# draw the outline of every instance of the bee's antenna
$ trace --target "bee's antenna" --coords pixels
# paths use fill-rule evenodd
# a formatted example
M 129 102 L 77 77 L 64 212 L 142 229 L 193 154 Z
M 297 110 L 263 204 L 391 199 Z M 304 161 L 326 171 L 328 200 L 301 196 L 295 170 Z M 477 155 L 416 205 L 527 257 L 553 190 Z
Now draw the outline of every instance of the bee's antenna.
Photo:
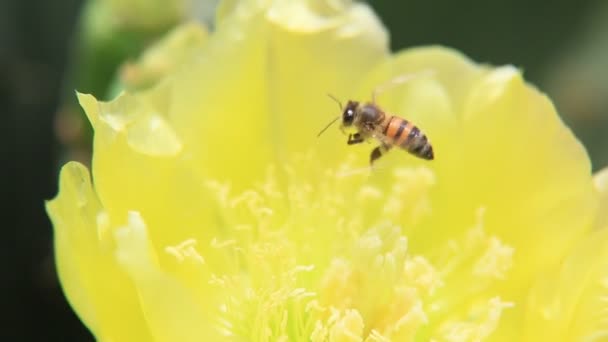
M 327 95 L 332 99 L 339 105 L 340 111 L 344 110 L 343 109 L 343 107 L 341 101 L 332 95 L 328 93 Z
M 318 137 L 325 131 L 334 123 L 341 117 L 339 116 L 338 116 L 335 118 L 329 123 L 318 133 L 317 137 Z
M 335 118 L 322 129 L 317 136 L 318 137 L 325 131 L 334 123 L 340 118 L 340 115 Z M 341 112 L 343 109 L 343 107 L 341 101 L 334 96 L 328 93 L 327 95 L 333 100 L 337 103 Z

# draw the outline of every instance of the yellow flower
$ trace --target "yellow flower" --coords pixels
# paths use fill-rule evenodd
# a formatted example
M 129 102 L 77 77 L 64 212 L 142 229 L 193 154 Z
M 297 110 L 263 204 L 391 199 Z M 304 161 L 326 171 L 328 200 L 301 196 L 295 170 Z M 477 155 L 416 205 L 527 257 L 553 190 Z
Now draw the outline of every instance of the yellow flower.
M 226 339 L 249 341 L 497 341 L 540 340 L 555 333 L 553 341 L 598 336 L 606 329 L 607 234 L 600 217 L 596 217 L 597 206 L 606 207 L 603 177 L 592 182 L 589 160 L 582 146 L 558 117 L 549 99 L 524 81 L 520 71 L 510 66 L 496 68 L 475 64 L 457 52 L 441 47 L 422 47 L 389 54 L 385 29 L 366 5 L 344 1 L 227 1 L 221 4 L 216 31 L 186 54 L 176 54 L 184 64 L 171 70 L 155 87 L 102 102 L 87 94 L 77 95 L 95 131 L 92 176 L 85 167 L 72 161 L 62 168 L 59 195 L 46 205 L 54 225 L 58 272 L 66 295 L 84 323 L 100 341 L 193 341 Z M 373 88 L 399 75 L 423 75 L 379 95 L 378 102 L 387 110 L 412 120 L 427 133 L 435 149 L 435 161 L 423 161 L 396 149 L 382 157 L 373 172 L 367 168 L 371 144 L 348 146 L 337 127 L 317 139 L 316 134 L 337 112 L 336 104 L 325 96 L 326 91 L 342 99 L 368 100 Z

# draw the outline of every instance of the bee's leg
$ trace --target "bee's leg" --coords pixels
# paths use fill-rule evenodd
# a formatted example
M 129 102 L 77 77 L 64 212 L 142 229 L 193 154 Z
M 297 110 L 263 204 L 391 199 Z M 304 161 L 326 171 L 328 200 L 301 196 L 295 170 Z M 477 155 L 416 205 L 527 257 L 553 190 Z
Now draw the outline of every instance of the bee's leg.
M 350 145 L 361 143 L 365 140 L 363 137 L 360 133 L 357 133 L 353 134 L 349 134 L 347 144 Z
M 389 151 L 391 147 L 392 146 L 383 144 L 379 146 L 378 146 L 372 150 L 370 157 L 370 166 L 374 167 L 373 166 L 374 162 L 378 159 L 384 154 L 388 151 Z

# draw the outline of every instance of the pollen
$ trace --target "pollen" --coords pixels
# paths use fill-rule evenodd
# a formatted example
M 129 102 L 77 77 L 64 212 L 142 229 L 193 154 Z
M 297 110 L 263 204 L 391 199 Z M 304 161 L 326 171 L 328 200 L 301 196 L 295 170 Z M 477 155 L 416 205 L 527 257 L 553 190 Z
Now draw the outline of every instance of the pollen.
M 479 276 L 487 276 L 502 279 L 506 276 L 506 272 L 510 269 L 513 263 L 513 258 L 514 248 L 511 247 L 504 244 L 496 237 L 489 238 L 487 249 L 479 258 L 474 266 L 473 273 Z
M 410 339 L 421 334 L 429 336 L 459 336 L 483 326 L 490 333 L 491 319 L 479 314 L 478 319 L 467 322 L 454 321 L 444 313 L 463 308 L 443 299 L 447 293 L 464 290 L 463 284 L 470 280 L 483 285 L 470 295 L 476 296 L 491 284 L 491 280 L 507 276 L 511 263 L 512 249 L 500 242 L 497 237 L 486 234 L 483 227 L 483 209 L 476 213 L 477 222 L 460 237 L 427 255 L 410 252 L 405 227 L 392 222 L 386 211 L 395 200 L 406 215 L 429 215 L 433 207 L 428 193 L 435 183 L 433 172 L 425 168 L 401 168 L 392 173 L 392 187 L 385 184 L 365 184 L 367 177 L 360 176 L 343 177 L 344 170 L 357 168 L 347 160 L 335 171 L 324 169 L 310 161 L 308 155 L 282 166 L 291 186 L 284 192 L 275 186 L 272 176 L 282 168 L 269 167 L 267 181 L 240 193 L 235 193 L 218 182 L 209 183 L 227 220 L 249 227 L 257 233 L 246 238 L 212 238 L 211 246 L 231 255 L 237 268 L 214 271 L 215 282 L 221 281 L 226 297 L 220 311 L 224 328 L 232 336 L 258 336 L 263 339 L 298 339 L 307 336 L 312 340 L 331 341 Z M 496 312 L 495 301 L 486 301 L 467 308 L 473 312 Z M 287 206 L 274 206 L 271 214 L 264 211 L 278 198 L 288 199 Z M 319 176 L 323 181 L 313 188 L 304 180 Z M 318 209 L 327 213 L 323 222 L 316 220 Z M 185 241 L 180 250 L 193 248 L 193 243 Z M 468 277 L 454 271 L 469 268 Z M 499 312 L 492 314 L 495 320 L 499 319 Z M 489 276 L 490 281 L 475 280 Z M 421 220 L 408 221 L 413 226 Z M 357 200 L 348 202 L 349 197 Z M 236 229 L 233 234 L 241 235 Z
M 194 239 L 188 239 L 175 246 L 169 246 L 165 247 L 165 251 L 176 258 L 178 262 L 183 262 L 187 260 L 197 263 L 204 264 L 204 258 L 197 252 L 196 247 L 197 241 Z

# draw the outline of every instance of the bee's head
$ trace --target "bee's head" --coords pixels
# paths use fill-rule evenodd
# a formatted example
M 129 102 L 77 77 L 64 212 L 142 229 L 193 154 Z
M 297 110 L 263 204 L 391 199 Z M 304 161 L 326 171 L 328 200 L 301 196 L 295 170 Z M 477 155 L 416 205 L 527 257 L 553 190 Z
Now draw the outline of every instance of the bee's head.
M 345 127 L 351 126 L 353 124 L 356 114 L 359 103 L 355 101 L 348 101 L 348 102 L 345 107 L 342 116 L 342 125 Z

